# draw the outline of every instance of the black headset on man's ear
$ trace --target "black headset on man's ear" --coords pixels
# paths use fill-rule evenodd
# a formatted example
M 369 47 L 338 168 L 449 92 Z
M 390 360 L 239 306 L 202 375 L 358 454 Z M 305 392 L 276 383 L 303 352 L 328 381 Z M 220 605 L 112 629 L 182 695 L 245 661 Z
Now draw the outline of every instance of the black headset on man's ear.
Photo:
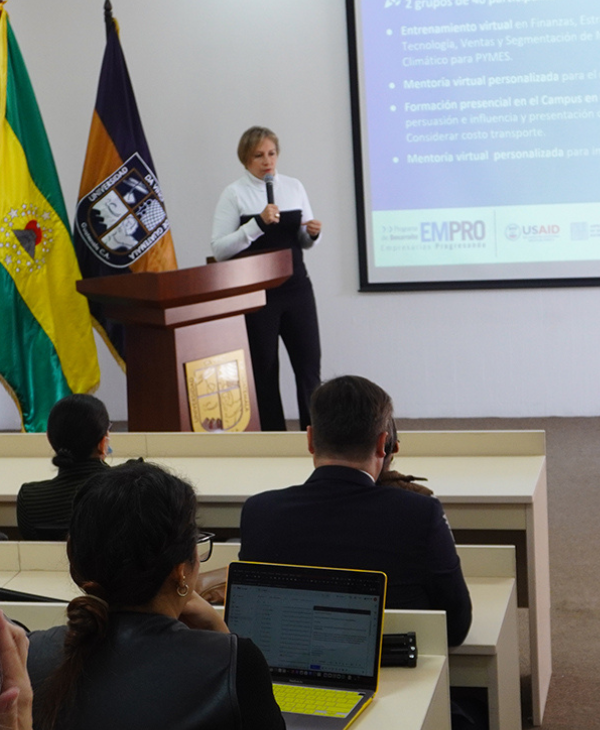
M 397 441 L 397 432 L 395 422 L 392 416 L 388 425 L 387 430 L 387 436 L 384 447 L 385 455 L 387 458 L 394 453 L 395 446 Z

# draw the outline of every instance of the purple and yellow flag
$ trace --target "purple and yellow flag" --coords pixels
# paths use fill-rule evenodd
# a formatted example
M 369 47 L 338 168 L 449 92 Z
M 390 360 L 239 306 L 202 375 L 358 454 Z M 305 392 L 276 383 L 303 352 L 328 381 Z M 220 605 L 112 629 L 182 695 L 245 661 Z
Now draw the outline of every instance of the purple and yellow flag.
M 84 278 L 136 272 L 169 270 L 178 268 L 163 197 L 142 126 L 111 6 L 108 0 L 105 5 L 107 39 L 79 195 L 74 228 L 75 245 L 80 266 Z M 123 327 L 104 318 L 100 307 L 91 302 L 91 309 L 98 329 L 119 363 L 124 366 Z
M 57 400 L 73 392 L 87 392 L 97 387 L 100 375 L 87 300 L 75 290 L 75 281 L 81 278 L 70 233 L 65 206 L 48 140 L 27 71 L 6 12 L 0 1 L 0 378 L 19 408 L 24 431 L 45 431 L 49 412 Z

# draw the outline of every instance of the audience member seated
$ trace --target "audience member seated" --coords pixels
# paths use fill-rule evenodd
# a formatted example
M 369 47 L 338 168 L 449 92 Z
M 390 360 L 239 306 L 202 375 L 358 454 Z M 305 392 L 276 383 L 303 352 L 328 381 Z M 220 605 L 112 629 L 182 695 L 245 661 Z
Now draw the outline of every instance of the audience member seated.
M 0 664 L 2 671 L 2 676 L 0 700 L 0 730 L 32 730 L 32 689 L 26 667 L 28 647 L 28 641 L 24 630 L 7 620 L 2 612 L 0 612 Z
M 52 461 L 58 468 L 58 474 L 53 479 L 23 484 L 17 497 L 17 522 L 22 538 L 28 540 L 65 540 L 72 511 L 73 499 L 77 491 L 91 476 L 108 468 L 104 461 L 109 451 L 109 435 L 110 421 L 105 405 L 92 395 L 75 394 L 63 398 L 54 405 L 48 418 L 47 437 L 56 454 Z
M 190 485 L 157 466 L 142 462 L 129 462 L 94 475 L 76 494 L 67 547 L 71 576 L 86 594 L 71 601 L 67 609 L 68 625 L 31 633 L 28 666 L 34 693 L 33 711 L 35 729 L 72 730 L 163 730 L 167 728 L 243 728 L 251 730 L 284 730 L 284 722 L 273 695 L 269 670 L 263 655 L 251 641 L 231 635 L 218 613 L 193 591 L 201 561 L 209 559 L 212 548 L 210 536 L 196 530 L 196 495 Z
M 308 448 L 313 456 L 315 471 L 303 485 L 265 492 L 249 498 L 242 510 L 240 560 L 275 562 L 384 571 L 388 575 L 387 606 L 393 608 L 446 610 L 449 645 L 458 645 L 465 639 L 471 620 L 471 603 L 452 536 L 439 500 L 411 491 L 377 483 L 386 457 L 386 443 L 393 406 L 390 396 L 374 383 L 358 376 L 343 376 L 321 385 L 313 394 L 311 401 L 311 426 L 307 428 Z

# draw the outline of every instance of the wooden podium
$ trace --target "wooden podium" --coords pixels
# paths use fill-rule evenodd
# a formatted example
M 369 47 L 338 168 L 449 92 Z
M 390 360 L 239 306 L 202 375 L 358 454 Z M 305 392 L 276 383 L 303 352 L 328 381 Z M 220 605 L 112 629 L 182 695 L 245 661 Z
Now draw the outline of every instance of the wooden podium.
M 124 324 L 126 335 L 128 426 L 130 431 L 253 430 L 261 430 L 244 315 L 266 305 L 266 289 L 280 286 L 292 273 L 291 250 L 281 250 L 183 270 L 127 274 L 81 280 L 77 284 L 77 290 L 88 298 L 102 304 L 105 315 Z

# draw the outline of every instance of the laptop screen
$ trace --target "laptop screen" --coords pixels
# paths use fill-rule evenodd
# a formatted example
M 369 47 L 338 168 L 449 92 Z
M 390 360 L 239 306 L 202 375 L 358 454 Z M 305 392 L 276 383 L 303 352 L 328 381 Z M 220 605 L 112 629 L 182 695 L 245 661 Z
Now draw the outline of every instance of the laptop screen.
M 241 636 L 250 638 L 259 646 L 269 665 L 274 681 L 300 678 L 303 682 L 335 686 L 375 687 L 377 682 L 383 609 L 385 601 L 385 574 L 378 573 L 298 566 L 245 563 L 231 563 L 229 570 L 226 609 L 226 621 L 231 631 Z

